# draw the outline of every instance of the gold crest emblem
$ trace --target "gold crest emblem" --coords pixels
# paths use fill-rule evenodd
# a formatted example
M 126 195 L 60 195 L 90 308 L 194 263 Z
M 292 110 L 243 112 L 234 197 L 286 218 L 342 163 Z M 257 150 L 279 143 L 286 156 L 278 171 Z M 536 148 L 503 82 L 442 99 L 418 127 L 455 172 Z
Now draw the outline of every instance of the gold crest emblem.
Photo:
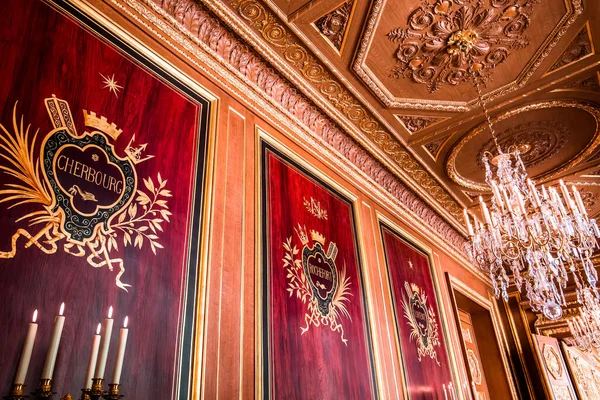
M 350 287 L 350 278 L 346 276 L 346 266 L 338 273 L 335 261 L 338 251 L 336 244 L 331 241 L 325 253 L 325 238 L 319 233 L 315 231 L 310 231 L 310 241 L 305 227 L 299 225 L 295 232 L 302 245 L 302 254 L 293 241 L 293 236 L 289 237 L 283 244 L 285 251 L 283 266 L 286 270 L 287 288 L 290 298 L 294 295 L 308 307 L 304 318 L 306 326 L 300 329 L 302 334 L 308 331 L 310 327 L 329 326 L 332 331 L 339 332 L 343 343 L 347 345 L 347 340 L 344 336 L 343 326 L 340 322 L 342 315 L 351 320 L 346 304 L 350 301 L 351 292 Z
M 416 340 L 417 346 L 418 361 L 421 362 L 423 356 L 427 356 L 434 360 L 439 367 L 440 365 L 437 356 L 436 348 L 440 346 L 439 333 L 435 312 L 432 306 L 427 306 L 427 295 L 417 284 L 405 282 L 406 297 L 404 294 L 402 300 L 402 305 L 406 322 L 411 329 L 410 336 L 411 340 Z
M 138 189 L 137 165 L 152 158 L 142 154 L 148 144 L 136 146 L 134 134 L 122 155 L 117 154 L 112 143 L 124 132 L 115 125 L 93 112 L 83 111 L 85 124 L 91 131 L 78 134 L 67 102 L 53 96 L 44 101 L 54 128 L 38 143 L 38 131 L 31 136 L 30 125 L 24 126 L 23 117 L 17 120 L 17 102 L 13 109 L 12 132 L 0 123 L 0 158 L 7 162 L 0 169 L 13 180 L 0 188 L 0 204 L 9 204 L 8 209 L 21 205 L 35 206 L 36 210 L 19 217 L 16 222 L 26 221 L 31 226 L 42 225 L 34 235 L 24 228 L 19 228 L 12 236 L 10 251 L 0 252 L 0 258 L 13 258 L 17 251 L 17 243 L 20 237 L 26 238 L 25 249 L 33 245 L 46 254 L 57 253 L 58 243 L 62 241 L 64 252 L 77 257 L 84 257 L 89 265 L 96 268 L 107 266 L 111 271 L 117 266 L 116 285 L 123 290 L 131 286 L 122 282 L 120 277 L 125 273 L 124 259 L 110 255 L 114 251 L 118 251 L 119 241 L 126 247 L 131 245 L 141 248 L 146 242 L 155 255 L 157 248 L 163 247 L 158 241 L 158 234 L 163 231 L 161 224 L 169 221 L 167 198 L 172 196 L 160 174 L 154 180 L 150 177 L 143 179 L 145 190 Z

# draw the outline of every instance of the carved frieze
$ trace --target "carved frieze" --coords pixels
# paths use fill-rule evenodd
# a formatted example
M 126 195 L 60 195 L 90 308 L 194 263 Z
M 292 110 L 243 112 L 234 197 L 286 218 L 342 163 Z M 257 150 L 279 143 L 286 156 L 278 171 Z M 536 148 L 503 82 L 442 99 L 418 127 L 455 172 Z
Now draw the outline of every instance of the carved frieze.
M 575 62 L 593 53 L 593 49 L 588 30 L 587 23 L 577 35 L 549 70 L 549 72 L 553 71 Z
M 352 7 L 354 0 L 349 0 L 336 9 L 325 15 L 316 21 L 315 25 L 321 34 L 339 51 L 341 51 L 348 24 L 351 15 Z
M 292 85 L 271 68 L 267 62 L 231 31 L 203 5 L 193 0 L 111 0 L 113 4 L 163 39 L 177 43 L 176 52 L 182 47 L 186 52 L 181 54 L 193 62 L 206 62 L 206 52 L 220 61 L 226 70 L 232 71 L 255 89 L 264 100 L 277 105 L 277 109 L 284 110 L 359 169 L 381 188 L 389 193 L 458 251 L 464 253 L 465 238 L 421 198 L 368 152 L 345 133 Z M 458 208 L 457 204 L 439 184 L 433 180 L 395 139 L 391 139 L 389 133 L 376 129 L 379 125 L 376 121 L 363 120 L 359 125 L 368 130 L 380 146 L 389 146 L 388 151 L 392 153 L 408 174 L 416 176 L 422 187 L 436 197 L 450 201 Z M 254 2 L 245 2 L 244 13 L 251 15 L 268 13 L 267 21 L 274 18 L 262 5 L 252 12 Z M 286 54 L 294 59 L 292 52 L 305 60 L 303 55 L 292 51 L 299 46 L 287 49 Z M 267 27 L 273 38 L 277 36 L 276 31 L 280 25 Z M 347 111 L 353 113 L 355 121 L 357 109 L 345 103 L 340 107 L 350 107 Z M 305 67 L 312 70 L 313 63 L 306 63 Z
M 479 73 L 485 82 L 490 71 L 509 57 L 513 51 L 526 47 L 530 43 L 524 34 L 530 23 L 530 17 L 538 0 L 477 0 L 422 0 L 421 5 L 411 13 L 405 26 L 394 29 L 387 34 L 388 39 L 398 45 L 395 55 L 396 65 L 390 75 L 397 78 L 410 78 L 416 83 L 425 84 L 430 92 L 438 90 L 443 84 L 458 85 L 470 79 L 473 71 Z M 465 58 L 465 51 L 469 56 Z

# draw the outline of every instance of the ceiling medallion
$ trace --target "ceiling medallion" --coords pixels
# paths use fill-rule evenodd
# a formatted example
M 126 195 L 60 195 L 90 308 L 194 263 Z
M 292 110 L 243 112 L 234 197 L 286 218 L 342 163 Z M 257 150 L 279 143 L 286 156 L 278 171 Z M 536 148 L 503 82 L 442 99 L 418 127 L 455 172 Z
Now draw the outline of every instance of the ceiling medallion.
M 530 17 L 538 0 L 422 0 L 421 5 L 408 16 L 408 28 L 396 28 L 387 34 L 388 40 L 399 44 L 395 54 L 396 64 L 390 75 L 395 78 L 410 77 L 414 82 L 427 85 L 428 92 L 436 92 L 443 84 L 458 85 L 470 79 L 472 70 L 479 72 L 482 82 L 486 82 L 489 71 L 505 61 L 512 51 L 526 47 L 530 43 L 524 34 L 530 23 Z M 472 55 L 473 63 L 465 54 Z
M 486 192 L 491 191 L 488 185 L 466 177 L 459 172 L 456 165 L 458 156 L 461 151 L 468 143 L 479 135 L 486 132 L 488 128 L 487 123 L 483 123 L 470 131 L 451 149 L 446 162 L 446 172 L 451 179 L 462 187 L 472 190 Z M 582 110 L 588 113 L 595 119 L 597 127 L 600 127 L 600 109 L 592 105 L 583 102 L 571 101 L 554 100 L 544 102 L 529 104 L 509 111 L 491 120 L 494 125 L 500 122 L 520 114 L 536 110 L 559 108 L 574 108 Z M 585 148 L 574 157 L 566 163 L 554 169 L 536 177 L 536 181 L 548 181 L 553 179 L 560 175 L 567 168 L 571 168 L 585 162 L 593 155 L 600 144 L 600 129 L 597 129 L 593 137 Z
M 518 148 L 526 168 L 532 167 L 556 155 L 566 144 L 570 137 L 570 133 L 566 125 L 557 121 L 539 120 L 520 124 L 504 131 L 498 134 L 498 142 L 502 148 L 508 148 L 514 146 Z M 487 152 L 497 155 L 493 139 L 490 139 L 479 151 L 477 157 L 477 163 L 482 169 L 486 169 L 483 163 L 483 155 Z

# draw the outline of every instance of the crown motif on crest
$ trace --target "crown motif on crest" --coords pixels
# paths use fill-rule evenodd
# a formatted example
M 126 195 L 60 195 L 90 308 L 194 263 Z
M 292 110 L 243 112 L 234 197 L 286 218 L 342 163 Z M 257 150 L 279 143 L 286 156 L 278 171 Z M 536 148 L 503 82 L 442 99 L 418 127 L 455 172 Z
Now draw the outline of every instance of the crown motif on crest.
M 318 242 L 323 246 L 324 246 L 325 240 L 324 236 L 319 233 L 319 232 L 312 230 L 311 231 L 311 238 L 313 241 Z
M 88 127 L 93 128 L 108 135 L 114 140 L 115 140 L 120 136 L 123 131 L 117 128 L 116 124 L 112 123 L 109 124 L 106 118 L 102 116 L 98 117 L 95 112 L 88 112 L 87 110 L 83 110 L 85 125 Z
M 134 164 L 138 164 L 154 157 L 154 155 L 150 155 L 142 158 L 142 154 L 145 150 L 147 146 L 147 143 L 142 144 L 137 147 L 133 146 L 135 139 L 135 135 L 133 135 L 129 142 L 129 143 L 125 149 L 125 152 L 127 156 Z

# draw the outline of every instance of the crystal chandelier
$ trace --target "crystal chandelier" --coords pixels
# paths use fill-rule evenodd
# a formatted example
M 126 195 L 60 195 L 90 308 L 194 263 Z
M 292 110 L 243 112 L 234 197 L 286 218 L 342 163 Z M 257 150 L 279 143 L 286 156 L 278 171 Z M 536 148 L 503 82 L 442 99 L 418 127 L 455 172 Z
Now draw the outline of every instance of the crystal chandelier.
M 584 293 L 592 293 L 595 298 L 599 297 L 596 287 L 597 273 L 590 258 L 594 249 L 598 247 L 597 238 L 600 238 L 600 231 L 594 219 L 589 218 L 580 194 L 574 186 L 569 190 L 561 179 L 560 192 L 554 187 L 541 186 L 541 190 L 529 179 L 518 147 L 512 146 L 503 151 L 500 146 L 480 90 L 478 78 L 474 76 L 479 102 L 482 108 L 497 151 L 496 155 L 486 152 L 483 157 L 486 181 L 493 193 L 489 206 L 479 197 L 483 222 L 473 217 L 474 225 L 465 208 L 464 215 L 470 240 L 467 250 L 473 263 L 490 275 L 496 296 L 507 300 L 511 274 L 518 291 L 522 291 L 523 285 L 533 311 L 542 313 L 548 318 L 554 320 L 562 317 L 562 306 L 566 305 L 564 291 L 571 275 L 576 287 L 577 301 L 583 303 Z

